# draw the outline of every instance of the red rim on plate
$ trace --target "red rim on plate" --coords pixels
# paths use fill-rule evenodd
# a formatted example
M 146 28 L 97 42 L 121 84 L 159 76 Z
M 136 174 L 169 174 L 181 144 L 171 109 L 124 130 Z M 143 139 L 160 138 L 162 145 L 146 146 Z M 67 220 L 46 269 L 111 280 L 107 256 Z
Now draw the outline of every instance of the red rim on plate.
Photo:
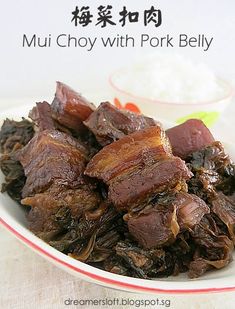
M 48 252 L 38 245 L 37 245 L 17 231 L 0 217 L 0 223 L 8 230 L 13 233 L 15 237 L 19 239 L 27 245 L 42 255 L 52 260 L 53 261 L 58 263 L 91 279 L 98 281 L 100 283 L 112 285 L 115 288 L 124 288 L 128 291 L 136 290 L 136 292 L 164 293 L 169 294 L 188 294 L 220 292 L 228 292 L 235 291 L 235 286 L 232 287 L 216 288 L 188 289 L 167 289 L 153 288 L 127 283 L 97 275 L 70 264 Z

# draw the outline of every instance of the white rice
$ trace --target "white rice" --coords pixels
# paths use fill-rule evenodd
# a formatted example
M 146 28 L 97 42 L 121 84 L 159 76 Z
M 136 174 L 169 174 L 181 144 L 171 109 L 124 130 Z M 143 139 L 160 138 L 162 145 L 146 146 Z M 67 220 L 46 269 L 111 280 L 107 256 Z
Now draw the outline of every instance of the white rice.
M 134 95 L 154 100 L 158 100 L 170 102 L 182 103 L 187 102 L 194 103 L 214 100 L 220 98 L 224 93 L 224 88 L 219 84 L 215 75 L 206 65 L 201 63 L 197 64 L 181 55 L 171 54 L 159 54 L 155 55 L 152 55 L 116 74 L 114 78 L 114 82 L 117 87 Z

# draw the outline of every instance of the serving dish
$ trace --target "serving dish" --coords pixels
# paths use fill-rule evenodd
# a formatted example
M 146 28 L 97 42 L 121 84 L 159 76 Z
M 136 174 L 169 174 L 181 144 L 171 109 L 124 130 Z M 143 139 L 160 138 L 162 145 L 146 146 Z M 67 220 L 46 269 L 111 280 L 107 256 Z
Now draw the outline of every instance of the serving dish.
M 229 291 L 235 291 L 235 262 L 221 270 L 214 272 L 209 272 L 197 279 L 191 280 L 186 277 L 186 275 L 182 275 L 175 277 L 170 277 L 166 279 L 150 280 L 138 279 L 114 274 L 101 270 L 78 261 L 56 250 L 34 235 L 27 229 L 27 222 L 25 218 L 25 213 L 24 208 L 20 207 L 5 194 L 0 194 L 0 221 L 3 226 L 27 246 L 57 266 L 74 275 L 85 280 L 98 284 L 109 287 L 128 291 L 144 293 L 152 293 L 156 294 L 161 293 L 179 294 L 200 293 L 222 292 Z M 7 117 L 12 118 L 21 114 L 26 115 L 29 108 L 29 104 L 25 104 L 20 107 L 20 113 L 19 112 L 19 106 L 13 106 L 9 109 L 3 108 L 0 115 L 1 120 Z M 226 146 L 233 159 L 235 159 L 235 145 L 227 143 Z M 170 125 L 163 122 L 167 128 Z M 1 182 L 4 180 L 1 174 Z

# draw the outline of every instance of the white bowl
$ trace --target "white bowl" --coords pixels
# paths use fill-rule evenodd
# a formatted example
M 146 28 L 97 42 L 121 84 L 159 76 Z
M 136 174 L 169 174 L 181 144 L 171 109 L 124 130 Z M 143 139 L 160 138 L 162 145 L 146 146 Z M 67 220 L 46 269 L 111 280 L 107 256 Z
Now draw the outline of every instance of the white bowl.
M 196 103 L 188 102 L 170 102 L 159 99 L 150 99 L 146 97 L 142 97 L 126 91 L 125 89 L 121 89 L 116 83 L 117 77 L 121 74 L 125 74 L 125 70 L 120 70 L 110 75 L 109 82 L 112 94 L 112 102 L 116 107 L 142 113 L 151 117 L 164 119 L 179 124 L 189 119 L 194 118 L 201 119 L 209 127 L 216 123 L 220 116 L 231 102 L 234 95 L 234 87 L 228 82 L 218 78 L 217 82 L 224 91 L 223 95 L 213 100 L 207 101 L 200 101 Z
M 208 272 L 203 276 L 197 279 L 188 279 L 186 274 L 182 274 L 178 276 L 155 280 L 147 280 L 118 275 L 107 272 L 78 261 L 56 250 L 30 232 L 27 227 L 27 222 L 25 216 L 25 210 L 17 204 L 6 194 L 0 194 L 0 223 L 17 238 L 31 249 L 39 254 L 52 263 L 70 273 L 78 277 L 91 282 L 112 288 L 135 292 L 159 294 L 159 293 L 182 294 L 203 293 L 220 292 L 235 291 L 235 261 L 231 263 L 224 269 Z M 21 114 L 24 111 L 28 111 L 28 105 L 20 108 L 2 109 L 0 114 L 0 118 L 11 117 Z M 235 145 L 231 144 L 226 144 L 227 148 L 233 159 L 235 159 Z M 3 176 L 1 173 L 0 178 L 1 184 L 3 181 Z M 26 112 L 22 117 L 27 115 Z

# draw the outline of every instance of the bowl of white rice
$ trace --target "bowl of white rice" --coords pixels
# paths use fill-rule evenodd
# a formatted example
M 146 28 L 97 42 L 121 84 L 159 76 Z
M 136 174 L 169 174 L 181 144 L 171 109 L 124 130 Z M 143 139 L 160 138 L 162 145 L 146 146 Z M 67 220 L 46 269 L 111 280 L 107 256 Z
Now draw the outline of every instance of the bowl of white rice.
M 195 63 L 181 55 L 169 54 L 158 54 L 145 57 L 140 61 L 119 70 L 115 72 L 111 75 L 109 80 L 112 91 L 114 103 L 117 107 L 145 114 L 152 117 L 166 120 L 177 123 L 181 123 L 190 118 L 197 118 L 202 120 L 209 126 L 213 125 L 218 119 L 220 115 L 226 108 L 231 101 L 234 94 L 234 89 L 228 82 L 219 78 L 203 63 Z

